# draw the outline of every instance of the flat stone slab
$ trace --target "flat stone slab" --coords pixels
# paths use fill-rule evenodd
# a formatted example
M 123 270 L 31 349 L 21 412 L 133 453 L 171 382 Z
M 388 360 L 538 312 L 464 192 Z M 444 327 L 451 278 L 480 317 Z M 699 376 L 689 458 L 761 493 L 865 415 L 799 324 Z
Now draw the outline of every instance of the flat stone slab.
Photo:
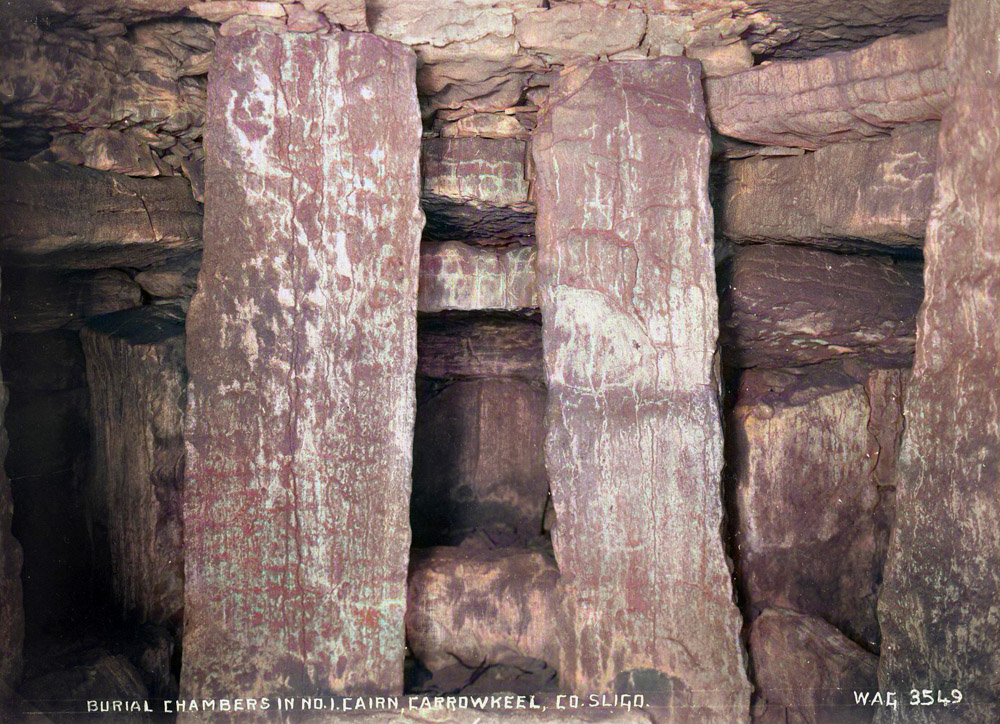
M 746 720 L 750 698 L 739 637 L 741 620 L 735 605 L 721 537 L 722 507 L 720 478 L 722 443 L 712 365 L 718 335 L 711 216 L 707 187 L 711 146 L 702 97 L 699 63 L 678 58 L 654 61 L 588 64 L 560 76 L 533 138 L 538 209 L 539 277 L 548 396 L 546 458 L 557 522 L 552 539 L 562 579 L 568 630 L 559 668 L 561 686 L 576 692 L 647 692 L 664 721 Z
M 525 543 L 540 538 L 548 494 L 548 479 L 544 465 L 543 445 L 546 390 L 542 385 L 515 378 L 488 378 L 456 381 L 417 408 L 414 444 L 413 492 L 411 503 L 411 524 L 415 546 L 454 544 L 474 531 L 484 532 L 499 544 Z
M 879 641 L 876 601 L 891 523 L 895 463 L 903 428 L 902 403 L 906 370 L 871 370 L 857 364 L 830 363 L 787 370 L 747 370 L 740 376 L 728 422 L 727 468 L 735 507 L 735 542 L 733 553 L 745 611 L 751 620 L 770 605 L 788 608 L 825 619 L 856 641 L 876 651 Z
M 953 77 L 953 102 L 942 119 L 935 193 L 924 250 L 926 293 L 918 323 L 916 357 L 905 409 L 907 423 L 899 464 L 896 520 L 879 607 L 883 644 L 879 679 L 882 688 L 908 691 L 920 681 L 923 687 L 962 692 L 963 703 L 946 707 L 908 706 L 909 697 L 898 710 L 880 709 L 875 721 L 912 724 L 952 722 L 983 724 L 1000 720 L 1000 625 L 996 606 L 1000 596 L 1000 387 L 997 383 L 1000 348 L 1000 179 L 996 167 L 1000 149 L 1000 7 L 994 3 L 954 2 L 950 10 L 948 65 Z
M 836 52 L 806 60 L 774 62 L 721 78 L 708 79 L 704 85 L 712 126 L 724 135 L 758 144 L 810 148 L 882 134 L 902 124 L 940 119 L 950 100 L 952 81 L 944 62 L 947 31 L 942 28 L 915 35 L 884 37 L 856 50 Z
M 189 183 L 182 177 L 143 179 L 62 164 L 0 161 L 0 256 L 8 264 L 71 268 L 143 267 L 197 250 L 201 245 L 202 209 L 193 197 Z
M 934 171 L 937 164 L 938 123 L 925 123 L 897 127 L 888 138 L 832 144 L 801 156 L 763 157 L 727 162 L 715 200 L 718 234 L 735 242 L 759 242 L 778 241 L 849 250 L 874 244 L 892 247 L 922 247 L 932 199 Z
M 536 309 L 539 305 L 535 269 L 536 250 L 532 247 L 487 248 L 454 241 L 450 242 L 424 242 L 421 246 L 418 310 L 430 313 L 448 310 L 509 310 Z
M 405 585 L 410 537 L 408 522 L 415 394 L 418 258 L 421 227 L 419 161 L 421 127 L 414 83 L 415 59 L 410 49 L 370 35 L 345 33 L 330 35 L 248 33 L 219 39 L 209 91 L 204 261 L 187 319 L 187 361 L 190 375 L 184 504 L 186 595 L 182 697 L 222 697 L 322 692 L 353 694 L 401 692 L 403 682 Z
M 183 316 L 165 307 L 145 306 L 92 319 L 81 333 L 87 364 L 87 380 L 90 397 L 90 422 L 89 499 L 95 502 L 96 519 L 107 532 L 108 551 L 114 596 L 121 609 L 139 620 L 181 626 L 184 603 L 184 570 L 182 496 L 184 465 L 183 422 L 187 383 Z
M 126 272 L 116 269 L 104 269 L 93 271 L 63 271 L 35 268 L 8 268 L 4 273 L 4 284 L 0 309 L 0 324 L 6 332 L 38 333 L 62 329 L 79 330 L 89 318 L 141 305 L 142 291 Z
M 509 377 L 542 381 L 544 377 L 542 361 L 542 325 L 536 315 L 464 313 L 453 312 L 437 315 L 422 315 L 419 321 L 417 371 L 421 376 L 442 380 L 469 379 L 489 377 Z
M 924 294 L 921 263 L 867 255 L 848 255 L 796 246 L 771 244 L 739 248 L 720 268 L 721 330 L 724 364 L 736 367 L 790 367 L 855 356 L 881 367 L 909 366 L 912 362 L 915 339 L 916 316 Z
M 534 236 L 534 204 L 529 201 L 529 185 L 526 166 L 526 142 L 514 139 L 468 138 L 426 138 L 422 145 L 422 206 L 427 217 L 425 237 L 432 240 L 455 240 L 485 244 L 530 243 Z

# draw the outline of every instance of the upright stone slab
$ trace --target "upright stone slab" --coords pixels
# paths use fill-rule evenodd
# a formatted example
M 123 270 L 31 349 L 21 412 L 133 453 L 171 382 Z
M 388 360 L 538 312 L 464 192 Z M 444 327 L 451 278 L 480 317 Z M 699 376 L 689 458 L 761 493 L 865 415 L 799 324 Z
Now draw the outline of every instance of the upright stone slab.
M 93 538 L 108 537 L 98 553 L 110 563 L 111 588 L 121 612 L 147 622 L 180 625 L 183 608 L 183 573 L 182 483 L 184 468 L 183 420 L 185 403 L 184 328 L 178 305 L 148 305 L 91 319 L 81 334 L 86 361 L 90 403 L 91 458 L 88 497 Z
M 534 154 L 537 171 L 539 277 L 548 396 L 546 458 L 557 519 L 553 542 L 565 589 L 568 629 L 559 672 L 564 686 L 577 691 L 642 691 L 663 704 L 664 721 L 745 721 L 750 700 L 739 637 L 740 625 L 720 533 L 722 441 L 712 364 L 717 338 L 717 306 L 712 246 L 712 218 L 707 193 L 710 145 L 697 63 L 678 59 L 651 61 L 586 65 L 560 78 L 535 135 Z
M 410 479 L 415 393 L 418 250 L 421 229 L 419 159 L 421 128 L 415 89 L 415 57 L 406 47 L 373 36 L 345 33 L 328 36 L 249 34 L 219 39 L 209 91 L 204 262 L 187 320 L 187 360 L 190 376 L 184 512 L 187 580 L 182 696 L 251 696 L 287 692 L 398 693 L 402 689 Z
M 876 722 L 987 724 L 1000 721 L 1000 619 L 996 613 L 1000 592 L 1000 372 L 1000 88 L 1000 5 L 976 0 L 955 0 L 950 7 L 948 65 L 954 75 L 954 101 L 942 119 L 936 187 L 925 247 L 925 300 L 918 321 L 914 374 L 905 405 L 906 425 L 897 480 L 897 514 L 879 606 L 883 638 L 880 687 L 907 692 L 902 707 L 879 709 Z M 910 688 L 963 692 L 963 702 L 956 706 L 907 706 Z

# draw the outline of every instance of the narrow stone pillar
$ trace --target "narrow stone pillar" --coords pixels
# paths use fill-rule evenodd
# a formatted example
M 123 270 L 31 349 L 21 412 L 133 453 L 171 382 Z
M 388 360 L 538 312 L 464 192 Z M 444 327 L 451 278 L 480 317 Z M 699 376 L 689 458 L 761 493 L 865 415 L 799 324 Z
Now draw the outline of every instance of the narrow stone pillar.
M 8 398 L 7 388 L 0 372 L 0 717 L 13 708 L 13 690 L 19 681 L 23 664 L 22 651 L 24 631 L 24 616 L 21 583 L 21 567 L 22 557 L 21 548 L 11 532 L 13 509 L 10 483 L 4 468 L 8 442 L 4 421 Z
M 187 321 L 187 361 L 190 375 L 185 493 L 186 603 L 182 695 L 187 696 L 273 695 L 283 692 L 398 693 L 402 687 L 410 483 L 415 397 L 418 248 L 421 229 L 419 161 L 421 127 L 415 89 L 415 57 L 406 47 L 370 35 L 343 33 L 327 36 L 248 34 L 219 39 L 209 86 L 204 260 Z
M 942 118 L 935 192 L 925 246 L 925 299 L 918 321 L 914 371 L 905 406 L 906 425 L 897 477 L 897 513 L 879 606 L 883 639 L 879 688 L 900 692 L 901 707 L 878 709 L 877 722 L 991 724 L 1000 720 L 1000 617 L 996 614 L 1000 592 L 1000 400 L 1000 194 L 1000 5 L 976 0 L 955 0 L 950 8 L 948 65 L 953 74 L 954 99 Z M 930 706 L 909 706 L 911 689 L 930 689 L 936 702 Z M 937 702 L 939 689 L 950 700 L 954 689 L 962 691 L 963 703 L 945 707 Z
M 710 144 L 697 62 L 666 60 L 587 65 L 561 77 L 536 132 L 539 270 L 548 401 L 546 456 L 557 520 L 553 542 L 565 589 L 568 629 L 559 670 L 563 685 L 580 692 L 641 691 L 662 702 L 666 721 L 736 721 L 748 718 L 749 694 L 739 637 L 741 619 L 736 608 L 721 535 L 722 436 L 712 367 L 718 332 L 711 215 L 707 192 Z
M 180 626 L 183 607 L 183 541 L 181 490 L 184 465 L 183 423 L 186 385 L 183 317 L 178 305 L 147 305 L 90 319 L 81 333 L 90 395 L 90 433 L 91 451 L 88 493 L 92 535 L 103 563 L 110 564 L 110 586 L 121 613 L 148 622 Z M 97 530 L 105 531 L 106 541 L 101 541 Z

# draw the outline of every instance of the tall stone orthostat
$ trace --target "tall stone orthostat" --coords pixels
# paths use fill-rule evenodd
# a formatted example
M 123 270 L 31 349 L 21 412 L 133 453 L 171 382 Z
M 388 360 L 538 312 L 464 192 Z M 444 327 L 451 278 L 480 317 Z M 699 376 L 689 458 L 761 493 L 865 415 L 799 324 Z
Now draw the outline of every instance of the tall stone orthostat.
M 641 691 L 660 702 L 664 721 L 747 720 L 749 695 L 739 635 L 741 620 L 736 608 L 721 535 L 722 434 L 712 369 L 718 331 L 711 214 L 707 192 L 710 144 L 697 63 L 678 59 L 585 65 L 559 78 L 534 138 L 539 252 L 538 272 L 548 393 L 546 457 L 557 520 L 553 541 L 565 591 L 567 629 L 559 667 L 563 686 L 582 692 Z
M 184 469 L 183 425 L 186 384 L 183 317 L 178 307 L 147 305 L 90 319 L 81 334 L 86 363 L 90 403 L 91 452 L 88 499 L 92 538 L 98 539 L 98 531 L 106 531 L 107 541 L 94 540 L 99 554 L 110 562 L 110 585 L 121 612 L 147 622 L 180 625 L 183 608 L 183 574 L 182 484 Z
M 218 697 L 320 692 L 397 694 L 402 689 L 410 484 L 415 398 L 418 249 L 421 230 L 419 157 L 421 128 L 415 89 L 415 56 L 404 46 L 369 35 L 342 33 L 331 36 L 248 34 L 219 39 L 209 88 L 204 262 L 187 320 L 187 362 L 190 375 L 185 493 L 186 601 L 182 695 Z
M 955 0 L 950 7 L 948 65 L 954 77 L 954 98 L 942 121 L 935 193 L 925 245 L 925 300 L 918 319 L 915 365 L 905 407 L 906 423 L 897 478 L 896 517 L 879 605 L 883 642 L 879 676 L 881 690 L 902 690 L 902 707 L 879 709 L 876 722 L 987 724 L 1000 720 L 1000 623 L 996 606 L 1000 591 L 1000 407 L 1000 200 L 1000 5 L 972 0 Z M 956 706 L 907 706 L 912 688 L 962 692 L 963 702 Z

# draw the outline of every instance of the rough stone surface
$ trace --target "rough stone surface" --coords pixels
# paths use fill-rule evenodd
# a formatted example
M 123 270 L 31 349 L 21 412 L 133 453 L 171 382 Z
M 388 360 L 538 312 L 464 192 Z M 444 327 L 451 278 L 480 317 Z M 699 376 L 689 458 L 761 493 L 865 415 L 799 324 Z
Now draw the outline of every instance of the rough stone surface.
M 0 98 L 3 102 L 0 128 L 18 130 L 22 137 L 33 127 L 56 136 L 96 128 L 140 127 L 155 139 L 162 133 L 166 144 L 157 139 L 146 145 L 166 147 L 200 139 L 204 121 L 205 77 L 189 75 L 185 64 L 193 55 L 210 51 L 215 41 L 215 32 L 212 24 L 178 20 L 167 20 L 109 34 L 61 32 L 44 29 L 44 23 L 4 23 L 0 29 L 4 67 L 10 70 L 0 78 Z
M 776 62 L 722 78 L 707 80 L 705 85 L 709 114 L 713 125 L 720 133 L 742 140 L 768 145 L 815 148 L 834 142 L 879 135 L 898 125 L 939 119 L 950 98 L 951 80 L 944 63 L 946 30 L 940 29 L 914 36 L 894 36 L 878 40 L 863 48 L 849 52 L 838 52 L 810 60 Z
M 422 145 L 422 206 L 427 216 L 426 238 L 437 240 L 455 240 L 485 244 L 504 244 L 533 238 L 534 206 L 528 201 L 529 187 L 525 167 L 526 143 L 515 139 L 450 138 L 427 138 Z
M 551 61 L 565 63 L 586 58 L 596 58 L 603 55 L 612 55 L 638 46 L 646 29 L 646 17 L 639 8 L 602 7 L 597 3 L 575 2 L 566 2 L 550 5 L 548 11 L 528 14 L 518 21 L 516 36 L 520 46 L 540 54 Z
M 541 381 L 544 376 L 542 361 L 542 326 L 537 318 L 512 314 L 452 313 L 435 315 L 423 315 L 419 321 L 418 346 L 418 374 L 425 377 L 444 380 L 490 377 L 513 377 Z
M 760 157 L 728 162 L 715 202 L 718 233 L 736 242 L 784 241 L 836 248 L 850 247 L 869 242 L 890 246 L 917 247 L 923 243 L 933 191 L 934 170 L 937 164 L 937 124 L 928 123 L 897 127 L 887 139 L 832 144 L 801 156 Z
M 543 457 L 545 390 L 519 379 L 484 379 L 457 382 L 418 407 L 415 431 L 411 526 L 416 546 L 451 544 L 473 530 L 485 531 L 495 542 L 523 542 L 540 536 L 548 489 Z
M 81 332 L 86 359 L 90 402 L 91 449 L 89 494 L 94 518 L 106 533 L 114 596 L 122 612 L 145 622 L 180 624 L 183 607 L 183 563 L 182 484 L 184 459 L 183 420 L 186 389 L 183 318 L 167 315 L 163 307 L 146 306 L 93 319 Z
M 60 164 L 11 162 L 0 160 L 0 256 L 8 263 L 80 268 L 101 268 L 115 266 L 145 267 L 177 255 L 189 254 L 200 248 L 202 211 L 192 196 L 190 185 L 183 178 L 139 179 Z
M 739 248 L 720 270 L 721 308 L 721 332 L 725 364 L 737 367 L 785 367 L 816 363 L 854 355 L 881 367 L 910 366 L 913 358 L 915 323 L 923 292 L 922 271 L 919 261 L 894 261 L 887 257 L 837 254 L 815 249 L 778 245 L 763 245 Z
M 422 312 L 439 312 L 447 310 L 518 310 L 535 308 L 539 305 L 535 272 L 535 248 L 516 246 L 510 249 L 489 249 L 458 242 L 425 242 L 421 247 L 418 309 Z
M 50 721 L 54 724 L 79 724 L 87 719 L 94 720 L 95 714 L 85 715 L 87 700 L 117 701 L 142 701 L 148 699 L 149 693 L 143 681 L 141 672 L 122 654 L 115 654 L 103 649 L 97 648 L 75 654 L 59 668 L 36 676 L 25 682 L 20 694 L 32 704 L 25 707 L 25 711 L 42 712 L 46 719 L 39 719 L 33 716 L 25 720 Z M 154 720 L 150 714 L 135 713 L 126 715 L 119 714 L 114 724 L 147 724 Z
M 744 606 L 751 619 L 770 606 L 789 608 L 825 619 L 862 645 L 876 650 L 880 639 L 875 606 L 890 525 L 885 506 L 891 501 L 895 458 L 903 427 L 901 408 L 905 370 L 867 370 L 859 365 L 834 363 L 791 370 L 748 370 L 741 374 L 734 406 L 728 418 L 727 469 L 733 491 L 735 540 L 734 555 Z
M 414 86 L 415 60 L 409 49 L 370 35 L 345 33 L 327 36 L 258 33 L 219 40 L 210 90 L 204 262 L 187 320 L 187 361 L 190 374 L 185 491 L 185 627 L 182 696 L 260 695 L 290 692 L 397 693 L 402 687 L 406 572 L 410 539 L 408 520 L 415 394 L 418 251 L 422 219 L 419 208 L 420 121 Z
M 805 4 L 799 0 L 745 0 L 746 10 L 757 10 L 782 26 L 788 36 L 770 51 L 763 51 L 767 56 L 785 58 L 809 57 L 862 46 L 879 37 L 899 33 L 913 34 L 946 25 L 949 0 L 909 0 L 902 2 L 895 0 L 813 0 Z
M 163 264 L 155 265 L 144 271 L 137 273 L 134 280 L 139 284 L 146 293 L 155 298 L 189 300 L 196 290 L 198 273 L 201 265 L 201 253 L 173 259 Z
M 919 319 L 913 379 L 906 401 L 907 430 L 903 441 L 898 475 L 897 514 L 879 609 L 884 642 L 879 675 L 881 687 L 909 690 L 912 685 L 962 691 L 965 703 L 950 707 L 902 707 L 878 712 L 878 722 L 957 722 L 983 724 L 1000 720 L 1000 621 L 995 604 L 1000 596 L 1000 393 L 997 368 L 1000 357 L 1000 185 L 996 160 L 1000 151 L 1000 5 L 958 0 L 951 4 L 948 65 L 954 76 L 954 102 L 942 120 L 939 170 L 925 247 L 927 291 Z
M 22 650 L 24 630 L 24 614 L 21 585 L 21 572 L 22 554 L 20 545 L 11 533 L 13 510 L 10 483 L 3 465 L 7 453 L 8 439 L 3 423 L 8 399 L 8 394 L 2 373 L 0 373 L 0 715 L 4 714 L 12 705 L 9 695 L 19 682 L 23 663 Z
M 769 608 L 755 620 L 751 628 L 749 648 L 757 689 L 753 721 L 757 724 L 785 724 L 790 721 L 805 724 L 868 724 L 872 719 L 874 707 L 856 705 L 853 692 L 875 692 L 877 688 L 877 657 L 849 640 L 834 627 L 819 619 L 782 608 Z
M 747 69 L 753 66 L 753 55 L 745 41 L 739 41 L 730 44 L 705 47 L 694 47 L 687 50 L 687 57 L 698 60 L 702 65 L 702 72 L 704 77 L 708 78 L 728 76 Z
M 739 638 L 740 624 L 720 535 L 722 440 L 712 369 L 717 333 L 711 211 L 707 194 L 710 142 L 697 63 L 681 59 L 585 65 L 561 77 L 533 139 L 538 206 L 539 272 L 548 399 L 546 458 L 557 520 L 552 540 L 565 588 L 564 601 L 570 628 L 559 666 L 561 684 L 574 691 L 656 691 L 663 719 L 677 722 L 746 719 L 750 699 Z
M 2 300 L 0 311 L 0 327 L 9 332 L 42 332 L 59 329 L 80 329 L 87 318 L 137 306 L 141 303 L 141 289 L 125 272 L 117 270 L 84 271 L 63 273 L 41 269 L 15 269 L 6 266 L 4 273 Z
M 493 548 L 472 544 L 456 547 L 436 547 L 414 552 L 411 562 L 406 619 L 408 646 L 416 658 L 432 672 L 446 673 L 449 668 L 459 666 L 467 670 L 489 665 L 508 663 L 516 665 L 524 659 L 537 659 L 557 667 L 559 646 L 557 581 L 559 573 L 551 556 L 543 552 L 514 548 Z

